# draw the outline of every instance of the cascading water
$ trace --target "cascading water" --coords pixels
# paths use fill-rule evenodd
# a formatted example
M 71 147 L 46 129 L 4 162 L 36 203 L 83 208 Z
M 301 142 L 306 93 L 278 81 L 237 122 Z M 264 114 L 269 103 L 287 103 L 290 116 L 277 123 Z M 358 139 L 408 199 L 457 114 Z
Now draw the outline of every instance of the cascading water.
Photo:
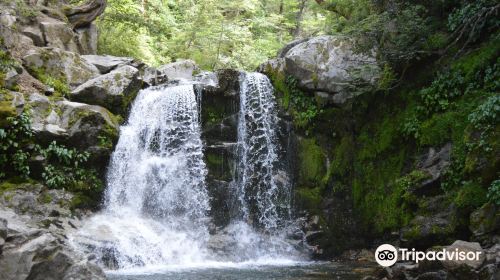
M 206 170 L 203 157 L 197 106 L 192 84 L 174 87 L 148 89 L 141 91 L 136 100 L 126 125 L 121 127 L 120 138 L 112 157 L 107 180 L 108 184 L 104 211 L 90 220 L 80 233 L 81 236 L 93 239 L 109 241 L 108 248 L 104 247 L 103 254 L 111 254 L 119 268 L 148 265 L 181 264 L 200 262 L 206 258 L 204 245 L 208 237 L 207 224 L 207 213 L 209 209 L 209 199 L 204 184 Z
M 241 76 L 240 87 L 240 111 L 238 129 L 238 163 L 236 185 L 239 204 L 238 210 L 246 221 L 250 221 L 259 225 L 268 231 L 273 231 L 285 225 L 289 221 L 290 201 L 290 186 L 284 166 L 280 160 L 280 148 L 277 132 L 279 126 L 273 88 L 268 78 L 260 73 L 246 73 Z
M 238 162 L 232 187 L 233 218 L 225 229 L 219 229 L 216 234 L 209 234 L 210 217 L 208 216 L 210 199 L 205 186 L 206 169 L 203 159 L 203 148 L 200 136 L 199 105 L 192 85 L 169 87 L 155 87 L 141 91 L 135 101 L 126 125 L 121 127 L 120 138 L 112 157 L 107 182 L 105 209 L 90 219 L 85 224 L 72 238 L 75 246 L 93 251 L 106 266 L 122 269 L 137 267 L 166 266 L 185 266 L 192 267 L 252 262 L 266 264 L 270 261 L 299 258 L 298 251 L 284 238 L 290 224 L 290 185 L 287 180 L 286 171 L 280 159 L 280 148 L 277 132 L 278 121 L 272 87 L 266 76 L 256 73 L 251 73 L 240 76 L 240 111 L 238 129 Z

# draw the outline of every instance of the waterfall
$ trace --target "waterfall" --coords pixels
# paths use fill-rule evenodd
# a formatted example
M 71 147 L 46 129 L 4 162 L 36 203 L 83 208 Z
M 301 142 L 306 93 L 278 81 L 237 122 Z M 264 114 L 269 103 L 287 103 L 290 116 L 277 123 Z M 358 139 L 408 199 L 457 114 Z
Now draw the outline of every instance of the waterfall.
M 162 86 L 141 90 L 134 102 L 127 123 L 121 127 L 119 140 L 111 159 L 107 180 L 104 210 L 89 219 L 70 240 L 84 251 L 94 253 L 104 266 L 121 269 L 157 266 L 179 266 L 198 267 L 213 264 L 244 263 L 253 262 L 267 264 L 281 259 L 288 261 L 298 255 L 295 247 L 284 239 L 288 231 L 291 192 L 283 162 L 277 132 L 278 120 L 272 85 L 266 77 L 255 72 L 240 76 L 240 111 L 238 129 L 238 162 L 232 189 L 233 218 L 228 227 L 210 232 L 210 198 L 205 185 L 207 171 L 203 158 L 200 123 L 200 96 L 195 94 L 193 85 Z
M 274 96 L 274 90 L 269 80 L 265 75 L 258 73 L 243 73 L 240 79 L 240 108 L 238 130 L 238 163 L 236 183 L 239 208 L 244 219 L 260 225 L 269 231 L 275 230 L 283 226 L 289 217 L 290 205 L 290 186 L 283 163 L 280 159 L 281 149 L 277 134 L 278 126 L 277 108 Z
M 135 101 L 127 123 L 121 127 L 119 141 L 113 154 L 108 175 L 104 212 L 94 217 L 84 228 L 81 234 L 91 239 L 109 240 L 111 244 L 102 250 L 103 258 L 111 254 L 119 268 L 167 264 L 183 264 L 203 261 L 206 256 L 204 245 L 208 237 L 207 222 L 207 215 L 209 208 L 209 199 L 204 183 L 207 171 L 204 164 L 196 99 L 192 84 L 174 87 L 145 89 L 141 91 Z

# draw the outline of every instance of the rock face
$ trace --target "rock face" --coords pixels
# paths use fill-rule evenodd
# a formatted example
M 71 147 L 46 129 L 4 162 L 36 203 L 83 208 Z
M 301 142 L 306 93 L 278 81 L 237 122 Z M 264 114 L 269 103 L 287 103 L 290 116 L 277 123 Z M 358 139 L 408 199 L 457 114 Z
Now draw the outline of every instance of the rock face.
M 125 65 L 104 75 L 98 76 L 97 78 L 89 80 L 72 91 L 71 95 L 71 99 L 75 101 L 91 104 L 103 106 L 115 113 L 122 113 L 126 111 L 128 105 L 135 97 L 142 85 L 138 78 L 139 70 L 131 66 Z
M 493 238 L 495 234 L 498 234 L 500 227 L 500 212 L 497 205 L 493 203 L 487 203 L 479 209 L 471 213 L 470 218 L 470 223 L 469 228 L 473 234 L 476 240 L 482 241 L 485 243 L 489 243 L 493 244 L 496 243 Z
M 475 242 L 469 242 L 458 240 L 451 245 L 445 248 L 448 251 L 453 252 L 453 251 L 461 253 L 462 252 L 466 254 L 471 253 L 478 257 L 474 260 L 448 260 L 442 261 L 444 267 L 450 270 L 456 269 L 464 265 L 472 269 L 478 269 L 484 262 L 486 257 L 484 251 L 481 247 L 479 243 Z
M 32 94 L 28 103 L 32 109 L 32 129 L 34 130 L 36 139 L 41 143 L 49 143 L 55 140 L 66 145 L 90 152 L 91 156 L 90 161 L 98 166 L 102 167 L 106 166 L 118 136 L 118 124 L 116 119 L 109 111 L 102 107 L 81 103 L 71 102 L 66 100 L 58 101 L 51 101 L 45 96 L 38 94 Z
M 39 48 L 33 50 L 23 57 L 23 66 L 35 77 L 40 78 L 40 75 L 47 75 L 53 78 L 62 80 L 70 87 L 74 88 L 95 77 L 99 74 L 99 70 L 94 66 L 86 62 L 76 53 L 66 51 L 56 48 Z
M 341 105 L 356 96 L 369 91 L 376 89 L 381 74 L 381 70 L 374 56 L 374 51 L 368 54 L 355 53 L 354 41 L 346 37 L 336 36 L 322 36 L 294 42 L 286 47 L 280 52 L 279 57 L 260 66 L 260 71 L 266 73 L 281 72 L 286 76 L 292 76 L 298 80 L 298 86 L 305 91 L 311 92 L 333 104 Z
M 120 66 L 128 65 L 133 62 L 133 58 L 123 57 L 118 57 L 106 55 L 100 56 L 102 55 L 83 55 L 82 57 L 86 62 L 95 66 L 98 68 L 101 74 L 106 74 Z
M 67 207 L 73 196 L 61 190 L 48 190 L 39 185 L 25 185 L 18 186 L 18 189 L 0 193 L 0 278 L 8 280 L 27 279 L 106 279 L 103 271 L 95 264 L 81 256 L 72 249 L 66 236 L 68 232 L 75 230 L 80 223 L 79 219 L 71 216 L 71 212 Z

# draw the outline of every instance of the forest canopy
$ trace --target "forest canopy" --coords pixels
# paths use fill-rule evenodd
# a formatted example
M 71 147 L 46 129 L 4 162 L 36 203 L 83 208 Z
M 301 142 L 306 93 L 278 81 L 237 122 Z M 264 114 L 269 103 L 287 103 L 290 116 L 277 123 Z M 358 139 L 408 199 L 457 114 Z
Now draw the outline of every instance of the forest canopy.
M 421 0 L 108 0 L 106 12 L 98 20 L 99 32 L 99 53 L 135 57 L 153 65 L 165 64 L 180 59 L 193 59 L 204 69 L 237 68 L 253 70 L 261 63 L 274 56 L 279 49 L 291 40 L 326 34 L 347 34 L 357 36 L 367 46 L 378 47 L 381 61 L 385 61 L 388 68 L 400 74 L 412 61 L 445 50 L 456 38 L 471 43 L 475 38 L 457 38 L 466 34 L 477 37 L 489 27 L 498 26 L 498 22 L 484 22 L 499 10 L 495 0 L 464 1 L 450 0 L 431 1 Z

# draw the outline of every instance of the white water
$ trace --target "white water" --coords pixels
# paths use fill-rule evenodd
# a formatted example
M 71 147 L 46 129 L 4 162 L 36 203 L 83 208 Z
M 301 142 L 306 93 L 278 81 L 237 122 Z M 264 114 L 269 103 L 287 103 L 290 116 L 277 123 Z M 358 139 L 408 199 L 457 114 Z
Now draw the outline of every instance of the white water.
M 259 73 L 246 73 L 241 76 L 240 87 L 240 111 L 238 129 L 238 151 L 239 161 L 236 183 L 238 198 L 240 205 L 239 209 L 244 219 L 258 224 L 268 231 L 272 232 L 283 227 L 289 218 L 290 204 L 290 185 L 285 171 L 279 161 L 280 146 L 277 134 L 278 126 L 278 119 L 273 87 L 267 77 Z
M 208 232 L 210 219 L 208 215 L 210 199 L 205 186 L 206 169 L 203 158 L 198 106 L 192 84 L 173 87 L 157 87 L 141 91 L 135 101 L 126 125 L 121 127 L 119 141 L 111 160 L 106 193 L 105 209 L 87 221 L 79 232 L 70 238 L 76 246 L 84 251 L 94 253 L 104 265 L 123 271 L 194 268 L 289 264 L 298 259 L 298 253 L 284 238 L 290 207 L 290 194 L 289 185 L 278 162 L 279 145 L 276 133 L 277 120 L 272 86 L 265 76 L 258 74 L 245 74 L 241 80 L 241 109 L 238 136 L 239 163 L 234 185 L 237 195 L 234 203 L 240 207 L 229 226 L 212 237 Z

